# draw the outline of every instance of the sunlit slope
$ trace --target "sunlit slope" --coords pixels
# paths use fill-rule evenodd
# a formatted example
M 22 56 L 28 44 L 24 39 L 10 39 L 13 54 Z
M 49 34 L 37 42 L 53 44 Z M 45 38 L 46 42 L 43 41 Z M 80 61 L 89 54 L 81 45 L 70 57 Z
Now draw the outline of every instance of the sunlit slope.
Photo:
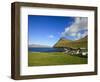
M 87 48 L 88 44 L 88 37 L 87 36 L 83 38 L 78 40 L 73 41 L 62 38 L 53 46 L 57 48 L 58 47 L 64 47 L 77 48 Z

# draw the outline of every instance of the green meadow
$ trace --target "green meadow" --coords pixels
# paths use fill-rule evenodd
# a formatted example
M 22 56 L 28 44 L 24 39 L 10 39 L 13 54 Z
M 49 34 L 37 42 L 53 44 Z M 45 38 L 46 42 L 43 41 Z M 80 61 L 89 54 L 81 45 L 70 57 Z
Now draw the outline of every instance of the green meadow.
M 28 66 L 42 66 L 57 65 L 64 65 L 79 64 L 87 64 L 88 62 L 87 63 L 87 58 L 85 57 L 75 56 L 69 55 L 71 54 L 66 54 L 63 52 L 29 52 L 28 55 Z

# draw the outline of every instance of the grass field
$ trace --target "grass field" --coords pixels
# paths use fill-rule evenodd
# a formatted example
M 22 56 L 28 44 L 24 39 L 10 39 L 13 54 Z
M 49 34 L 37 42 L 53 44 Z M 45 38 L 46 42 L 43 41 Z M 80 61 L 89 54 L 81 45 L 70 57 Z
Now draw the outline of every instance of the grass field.
M 41 66 L 56 65 L 62 65 L 77 64 L 87 64 L 87 58 L 80 57 L 76 56 L 73 56 L 65 54 L 62 52 L 29 52 L 28 55 L 28 66 Z

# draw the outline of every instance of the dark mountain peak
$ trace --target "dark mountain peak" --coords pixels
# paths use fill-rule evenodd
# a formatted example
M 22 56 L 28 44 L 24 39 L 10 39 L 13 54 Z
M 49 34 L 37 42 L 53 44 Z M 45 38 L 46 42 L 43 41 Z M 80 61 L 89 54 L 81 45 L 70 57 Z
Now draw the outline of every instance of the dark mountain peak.
M 88 38 L 88 35 L 84 37 L 84 38 Z
M 64 40 L 65 38 L 66 37 L 61 37 L 60 40 Z
M 65 41 L 73 41 L 65 38 L 66 37 L 62 37 L 58 40 L 60 41 L 64 40 Z
M 78 40 L 75 41 L 83 41 L 88 39 L 88 36 L 86 36 L 82 38 Z

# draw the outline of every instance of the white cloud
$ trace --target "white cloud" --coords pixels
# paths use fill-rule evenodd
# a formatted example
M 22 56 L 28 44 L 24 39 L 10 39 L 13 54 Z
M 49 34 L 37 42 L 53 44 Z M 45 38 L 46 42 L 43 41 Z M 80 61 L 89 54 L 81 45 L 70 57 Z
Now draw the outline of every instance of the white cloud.
M 82 34 L 81 33 L 77 33 L 76 36 L 75 40 L 76 39 L 77 40 L 81 38 L 82 38 Z
M 52 35 L 47 36 L 50 38 L 54 38 L 54 36 Z
M 70 26 L 65 28 L 65 30 L 66 31 L 62 32 L 62 36 L 64 37 L 67 36 L 71 36 L 75 38 L 76 40 L 86 36 L 87 34 L 87 29 L 88 25 L 86 24 L 88 24 L 88 20 L 87 17 L 77 17 L 76 19 L 75 17 L 75 22 Z M 84 31 L 82 34 L 81 31 Z
M 88 31 L 85 31 L 82 35 L 81 37 L 86 37 L 84 36 L 88 35 Z

